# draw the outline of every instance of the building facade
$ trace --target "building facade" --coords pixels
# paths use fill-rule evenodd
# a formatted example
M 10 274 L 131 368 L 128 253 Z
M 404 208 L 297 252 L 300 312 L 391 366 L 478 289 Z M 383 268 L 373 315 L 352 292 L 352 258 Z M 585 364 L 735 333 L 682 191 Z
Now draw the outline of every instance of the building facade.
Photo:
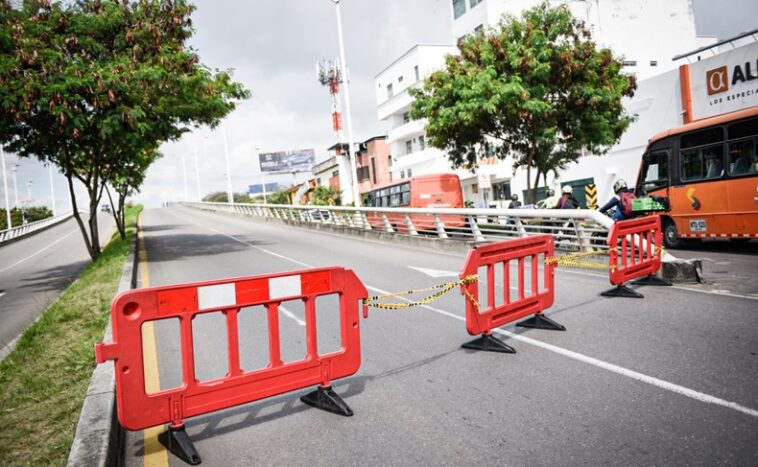
M 387 136 L 375 136 L 359 144 L 356 153 L 357 174 L 359 185 L 359 194 L 365 194 L 377 186 L 386 185 L 392 181 L 391 166 L 392 168 L 392 158 L 390 150 L 390 146 L 387 142 Z
M 457 49 L 453 46 L 417 45 L 389 65 L 375 77 L 377 110 L 379 120 L 386 123 L 388 128 L 387 141 L 392 155 L 391 180 L 397 180 L 423 174 L 447 172 L 451 171 L 445 152 L 428 146 L 424 129 L 427 120 L 412 120 L 409 115 L 413 99 L 408 92 L 409 88 L 422 86 L 424 77 L 443 67 L 446 55 L 455 53 Z

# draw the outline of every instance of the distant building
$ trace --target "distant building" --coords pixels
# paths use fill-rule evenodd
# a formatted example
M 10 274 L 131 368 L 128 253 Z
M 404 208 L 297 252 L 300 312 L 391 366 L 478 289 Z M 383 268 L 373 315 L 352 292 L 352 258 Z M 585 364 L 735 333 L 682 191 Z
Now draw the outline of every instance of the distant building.
M 392 165 L 390 146 L 386 141 L 387 136 L 376 136 L 365 141 L 359 144 L 356 161 L 357 167 L 357 174 L 359 185 L 359 193 L 366 193 L 375 187 L 387 184 L 392 181 L 391 169 Z

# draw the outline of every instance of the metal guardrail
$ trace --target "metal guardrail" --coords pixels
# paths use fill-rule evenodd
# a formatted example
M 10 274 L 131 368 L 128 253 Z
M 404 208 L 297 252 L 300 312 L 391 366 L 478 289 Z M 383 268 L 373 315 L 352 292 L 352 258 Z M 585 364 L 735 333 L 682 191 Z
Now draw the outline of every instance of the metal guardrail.
M 27 235 L 39 230 L 46 228 L 64 221 L 73 216 L 73 211 L 70 211 L 62 215 L 54 217 L 50 217 L 42 220 L 26 224 L 16 227 L 0 231 L 0 245 L 11 240 Z
M 233 213 L 256 217 L 271 218 L 313 224 L 320 224 L 384 232 L 390 234 L 416 236 L 422 235 L 446 239 L 480 242 L 487 242 L 546 233 L 554 235 L 557 247 L 570 250 L 589 251 L 607 250 L 607 234 L 614 221 L 596 210 L 522 209 L 471 209 L 367 208 L 257 204 L 239 204 L 200 202 L 181 204 L 203 210 Z

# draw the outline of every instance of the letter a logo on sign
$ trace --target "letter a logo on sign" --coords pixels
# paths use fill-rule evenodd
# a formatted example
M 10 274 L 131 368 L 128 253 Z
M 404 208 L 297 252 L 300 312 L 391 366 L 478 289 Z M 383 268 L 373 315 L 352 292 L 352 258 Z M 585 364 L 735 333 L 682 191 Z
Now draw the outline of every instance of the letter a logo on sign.
M 712 95 L 726 91 L 729 89 L 728 71 L 727 66 L 723 66 L 718 68 L 707 71 L 706 76 L 708 95 Z

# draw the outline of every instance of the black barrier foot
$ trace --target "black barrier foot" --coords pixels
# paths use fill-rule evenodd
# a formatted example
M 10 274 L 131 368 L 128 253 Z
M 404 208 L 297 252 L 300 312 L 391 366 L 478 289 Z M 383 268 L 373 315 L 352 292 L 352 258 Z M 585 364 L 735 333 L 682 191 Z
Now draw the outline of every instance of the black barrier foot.
M 632 284 L 637 285 L 644 285 L 665 286 L 672 286 L 672 283 L 653 275 L 649 275 L 632 282 Z
M 300 398 L 303 403 L 336 414 L 346 416 L 352 416 L 353 412 L 347 404 L 343 401 L 339 395 L 332 390 L 331 386 L 325 387 L 319 386 L 317 390 L 305 395 Z
M 484 334 L 478 338 L 467 343 L 462 344 L 461 348 L 503 353 L 516 353 L 516 350 L 502 341 L 490 335 Z
M 639 298 L 645 298 L 642 294 L 622 285 L 612 289 L 605 291 L 600 294 L 601 296 L 614 297 Z
M 541 314 L 536 314 L 532 316 L 532 317 L 520 322 L 515 325 L 519 327 L 532 328 L 547 330 L 565 331 L 566 327 Z
M 158 436 L 159 441 L 173 454 L 190 465 L 197 465 L 201 463 L 201 459 L 194 446 L 191 440 L 187 434 L 184 425 L 177 427 L 171 427 Z

